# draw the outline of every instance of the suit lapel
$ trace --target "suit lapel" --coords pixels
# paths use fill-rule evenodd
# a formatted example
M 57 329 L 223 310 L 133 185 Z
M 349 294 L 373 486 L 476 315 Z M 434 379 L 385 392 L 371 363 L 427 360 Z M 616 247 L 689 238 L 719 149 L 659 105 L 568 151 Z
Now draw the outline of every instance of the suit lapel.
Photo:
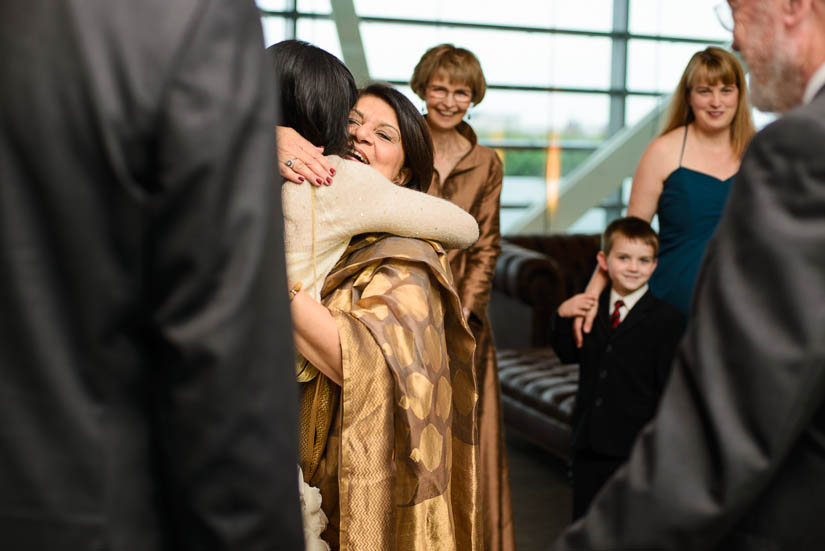
M 616 328 L 613 332 L 613 337 L 617 338 L 644 319 L 648 311 L 654 306 L 654 298 L 649 288 L 631 310 L 626 317 Z
M 612 331 L 609 318 L 610 316 L 610 306 L 609 302 L 610 298 L 610 286 L 608 286 L 602 293 L 599 299 L 599 305 L 597 313 L 596 323 L 600 324 L 605 333 Z

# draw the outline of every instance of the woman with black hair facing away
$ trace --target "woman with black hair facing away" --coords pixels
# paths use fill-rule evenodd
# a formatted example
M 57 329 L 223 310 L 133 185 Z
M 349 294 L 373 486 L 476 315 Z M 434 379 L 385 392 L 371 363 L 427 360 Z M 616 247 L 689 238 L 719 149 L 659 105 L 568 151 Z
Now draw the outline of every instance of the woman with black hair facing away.
M 314 138 L 311 143 L 323 146 L 326 153 L 341 153 L 368 166 L 328 155 L 337 172 L 334 186 L 283 185 L 289 278 L 304 285 L 290 289 L 296 347 L 309 362 L 301 369 L 300 462 L 307 482 L 320 488 L 329 522 L 323 538 L 337 549 L 479 549 L 478 531 L 476 393 L 472 367 L 474 341 L 462 316 L 443 247 L 435 241 L 371 233 L 344 240 L 341 257 L 338 246 L 320 246 L 327 233 L 339 231 L 338 224 L 356 222 L 361 226 L 336 235 L 379 231 L 400 233 L 394 225 L 407 224 L 406 233 L 468 247 L 478 235 L 471 217 L 456 207 L 401 186 L 420 186 L 432 176 L 432 145 L 415 109 L 398 91 L 379 85 L 364 90 L 350 116 L 353 147 L 336 151 L 335 136 Z M 345 120 L 348 111 L 334 112 L 330 92 L 343 93 L 330 73 L 349 74 L 345 67 L 324 51 L 295 41 L 270 48 L 283 88 L 293 91 L 282 96 L 285 122 L 312 138 L 313 129 L 324 131 Z M 383 190 L 374 185 L 361 192 L 364 182 L 383 173 Z M 326 201 L 326 193 L 337 193 L 335 201 Z M 316 299 L 313 287 L 319 287 L 321 302 Z M 403 222 L 412 215 L 415 224 Z M 306 258 L 308 266 L 295 263 Z

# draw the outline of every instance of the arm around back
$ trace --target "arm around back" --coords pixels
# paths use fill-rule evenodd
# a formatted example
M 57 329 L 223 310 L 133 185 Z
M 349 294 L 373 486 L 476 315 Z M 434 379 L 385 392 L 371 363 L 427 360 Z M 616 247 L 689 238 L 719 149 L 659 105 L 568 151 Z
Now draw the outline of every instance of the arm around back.
M 475 243 L 479 235 L 479 227 L 472 216 L 452 203 L 393 183 L 368 165 L 331 156 L 329 160 L 336 169 L 337 176 L 334 185 L 317 190 L 319 199 L 328 205 L 327 212 L 338 212 L 333 223 L 338 224 L 339 234 L 351 237 L 363 233 L 381 232 L 407 237 L 437 240 L 446 248 L 466 248 Z

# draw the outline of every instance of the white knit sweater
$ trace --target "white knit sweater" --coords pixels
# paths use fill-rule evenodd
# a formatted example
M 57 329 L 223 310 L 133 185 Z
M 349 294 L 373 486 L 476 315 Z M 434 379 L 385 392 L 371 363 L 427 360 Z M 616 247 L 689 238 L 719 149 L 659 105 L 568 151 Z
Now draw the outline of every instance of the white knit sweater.
M 426 238 L 438 241 L 446 248 L 467 248 L 478 239 L 478 224 L 472 216 L 451 202 L 396 185 L 367 165 L 328 155 L 328 160 L 337 171 L 332 186 L 313 187 L 307 184 L 299 185 L 285 183 L 282 187 L 282 197 L 285 225 L 285 242 L 288 278 L 291 283 L 302 282 L 302 289 L 318 300 L 324 280 L 345 250 L 352 237 L 361 233 L 382 232 L 408 237 Z M 313 267 L 313 244 L 312 217 L 313 193 L 315 206 L 315 264 Z

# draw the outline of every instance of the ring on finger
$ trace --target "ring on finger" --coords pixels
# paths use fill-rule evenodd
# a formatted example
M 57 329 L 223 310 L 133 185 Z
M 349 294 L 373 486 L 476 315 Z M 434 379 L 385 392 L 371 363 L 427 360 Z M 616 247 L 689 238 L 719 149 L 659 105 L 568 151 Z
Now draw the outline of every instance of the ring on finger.
M 298 158 L 291 158 L 293 159 L 289 159 L 284 163 L 286 167 L 291 168 L 293 168 L 294 164 L 297 159 Z

